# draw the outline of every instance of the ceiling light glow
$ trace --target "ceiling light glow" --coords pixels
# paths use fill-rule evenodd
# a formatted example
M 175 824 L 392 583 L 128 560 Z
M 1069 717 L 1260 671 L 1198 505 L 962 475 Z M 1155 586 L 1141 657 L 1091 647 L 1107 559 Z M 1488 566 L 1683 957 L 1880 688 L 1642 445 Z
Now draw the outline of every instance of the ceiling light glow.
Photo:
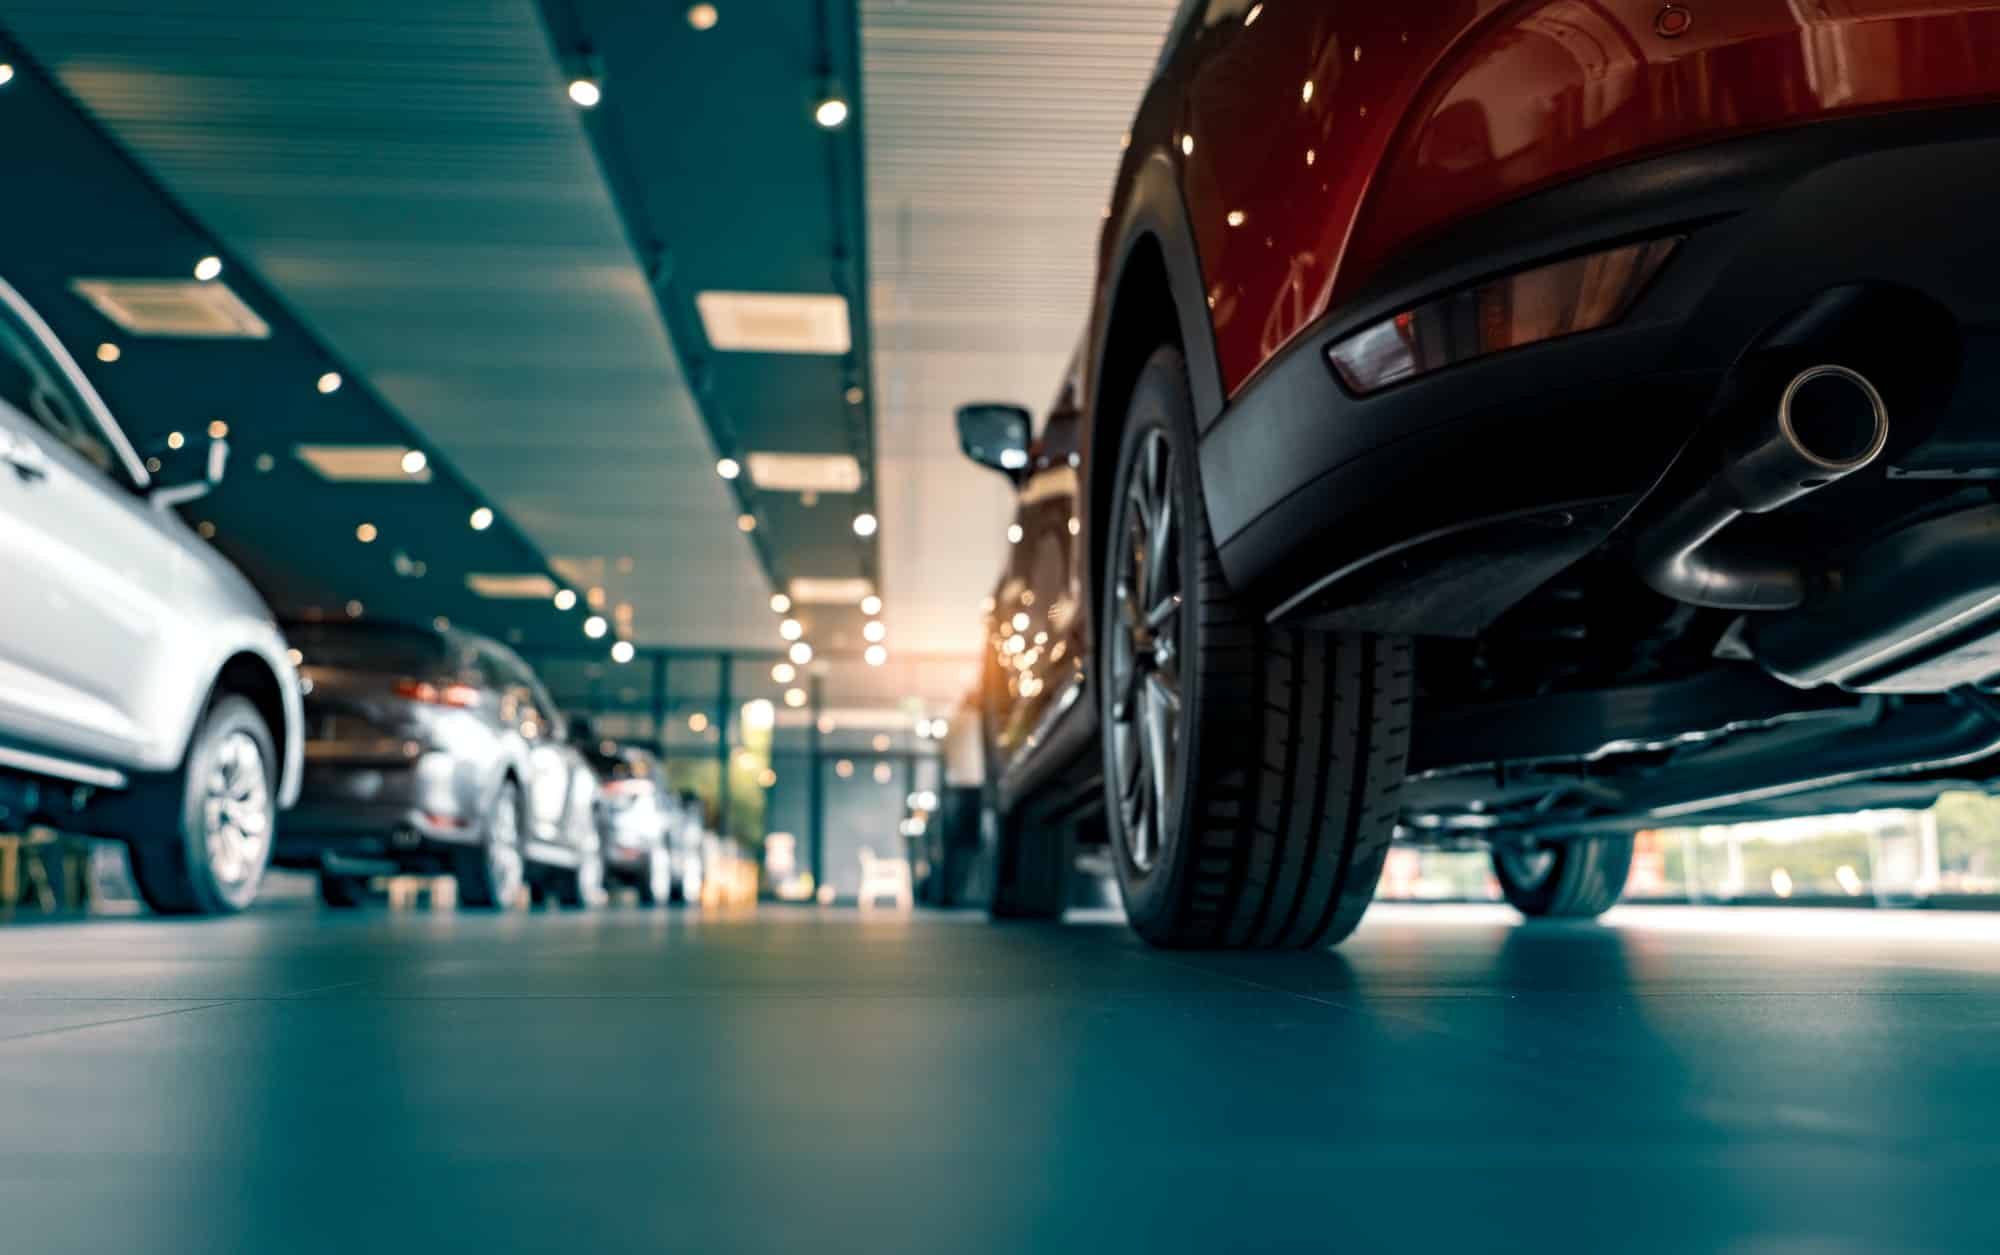
M 591 639 L 600 639 L 608 632 L 608 622 L 601 615 L 592 615 L 585 620 L 583 627 L 584 634 Z
M 799 666 L 803 666 L 811 662 L 814 655 L 811 645 L 805 641 L 801 640 L 792 644 L 788 652 L 788 656 L 793 663 Z
M 814 120 L 824 129 L 835 129 L 843 125 L 849 116 L 849 108 L 845 100 L 837 96 L 831 96 L 819 102 L 814 111 Z
M 564 588 L 557 591 L 554 596 L 553 601 L 555 608 L 561 611 L 567 611 L 573 608 L 577 602 L 577 595 L 572 589 Z
M 423 473 L 428 466 L 428 459 L 426 454 L 420 450 L 412 449 L 405 453 L 401 459 L 400 465 L 405 473 L 411 475 L 417 475 Z
M 796 679 L 797 671 L 790 662 L 779 662 L 771 668 L 771 677 L 775 683 L 784 684 L 790 684 Z
M 770 599 L 769 604 L 772 611 L 779 614 L 784 614 L 791 609 L 792 602 L 790 597 L 783 593 L 774 593 Z
M 741 473 L 741 466 L 734 458 L 724 457 L 717 462 L 716 469 L 719 476 L 724 479 L 732 481 L 738 478 Z
M 378 537 L 378 530 L 374 524 L 365 522 L 356 527 L 356 539 L 363 544 L 373 543 Z
M 855 516 L 852 525 L 855 533 L 864 538 L 874 535 L 878 528 L 878 521 L 873 513 L 863 513 Z
M 740 531 L 746 533 L 753 532 L 757 526 L 757 521 L 754 515 L 747 513 L 738 516 L 737 525 Z
M 471 528 L 476 531 L 484 531 L 491 527 L 494 521 L 494 513 L 490 508 L 481 506 L 471 513 L 469 521 Z
M 338 372 L 328 371 L 319 376 L 316 382 L 316 388 L 322 394 L 331 394 L 339 390 L 343 382 L 342 376 Z
M 859 606 L 862 613 L 872 617 L 881 613 L 883 603 L 879 596 L 871 594 L 862 599 Z
M 105 363 L 110 363 L 118 361 L 122 354 L 120 348 L 116 343 L 104 342 L 97 347 L 96 354 L 98 360 Z
M 869 666 L 879 667 L 885 664 L 888 657 L 886 647 L 878 643 L 867 647 L 864 653 L 864 660 Z
M 619 640 L 611 647 L 610 655 L 615 663 L 626 664 L 631 662 L 635 656 L 636 650 L 632 642 L 625 640 Z
M 568 95 L 572 102 L 583 108 L 593 108 L 600 103 L 602 96 L 601 86 L 594 80 L 584 76 L 571 81 L 568 86 Z
M 719 19 L 719 14 L 715 5 L 710 3 L 697 3 L 690 6 L 687 12 L 687 21 L 692 28 L 698 31 L 708 31 L 715 27 Z
M 803 707 L 808 699 L 806 692 L 802 689 L 794 687 L 786 690 L 783 697 L 786 706 L 794 709 Z
M 804 629 L 802 623 L 796 619 L 786 618 L 781 622 L 779 630 L 782 637 L 788 641 L 795 641 L 801 639 L 804 633 Z
M 870 620 L 863 626 L 863 635 L 865 640 L 872 643 L 882 642 L 886 635 L 886 626 L 878 620 Z
M 193 271 L 195 278 L 204 282 L 213 280 L 221 274 L 223 267 L 221 260 L 215 256 L 211 255 L 202 257 L 196 264 Z

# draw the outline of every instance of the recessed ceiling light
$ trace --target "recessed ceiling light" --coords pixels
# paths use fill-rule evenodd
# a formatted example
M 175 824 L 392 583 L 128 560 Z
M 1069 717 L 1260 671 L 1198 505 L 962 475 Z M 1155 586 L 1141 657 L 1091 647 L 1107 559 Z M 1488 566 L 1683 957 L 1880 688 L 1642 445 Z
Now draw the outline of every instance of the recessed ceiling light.
M 403 454 L 400 464 L 403 471 L 406 475 L 417 475 L 422 473 L 428 468 L 428 456 L 421 450 L 412 449 Z
M 849 106 L 845 100 L 837 96 L 831 96 L 819 102 L 814 111 L 814 120 L 824 129 L 835 129 L 843 125 L 849 116 Z
M 601 86 L 594 80 L 585 76 L 570 81 L 567 91 L 569 98 L 581 108 L 593 108 L 600 102 L 602 95 Z
M 865 538 L 874 535 L 878 528 L 878 521 L 873 514 L 864 512 L 856 516 L 852 522 L 853 531 L 858 535 Z
M 1017 544 L 1023 539 L 1023 531 L 1021 526 L 1017 523 L 1010 524 L 1007 530 L 1007 539 L 1010 544 Z
M 861 466 L 856 458 L 846 454 L 809 454 L 760 452 L 746 455 L 751 482 L 759 489 L 776 492 L 815 493 L 853 493 L 860 488 L 862 481 Z
M 620 664 L 625 664 L 632 661 L 636 652 L 634 645 L 630 641 L 620 640 L 613 645 L 610 652 L 613 661 Z
M 12 81 L 15 73 L 14 69 L 10 63 L 0 62 L 0 86 L 3 86 Z
M 796 577 L 789 582 L 789 589 L 792 600 L 798 604 L 851 606 L 874 593 L 872 582 L 864 578 Z
M 796 669 L 790 662 L 780 662 L 773 665 L 770 673 L 773 681 L 780 684 L 790 684 L 796 677 Z
M 559 590 L 554 594 L 553 603 L 556 608 L 561 611 L 567 611 L 573 608 L 577 602 L 577 595 L 572 589 L 564 588 Z
M 791 608 L 791 600 L 785 593 L 774 593 L 770 599 L 769 605 L 773 613 L 786 614 Z
M 1191 134 L 1184 134 L 1181 138 L 1180 146 L 1184 156 L 1191 156 L 1194 149 L 1194 141 Z
M 356 539 L 363 544 L 373 543 L 378 537 L 378 529 L 371 523 L 364 522 L 356 528 Z
M 878 734 L 871 741 L 872 746 L 877 753 L 885 752 L 890 749 L 892 741 L 888 734 Z
M 317 390 L 322 394 L 330 394 L 339 390 L 343 381 L 341 376 L 338 372 L 328 371 L 319 376 L 316 382 Z
M 871 617 L 880 614 L 883 605 L 881 597 L 871 594 L 861 599 L 859 606 L 862 613 Z
M 585 621 L 583 628 L 585 635 L 592 639 L 599 639 L 607 633 L 609 625 L 603 617 L 598 615 L 592 615 Z
M 294 454 L 323 478 L 334 482 L 425 483 L 432 478 L 426 459 L 415 472 L 408 469 L 410 456 L 419 452 L 400 445 L 300 445 L 295 447 Z
M 870 666 L 878 667 L 885 664 L 888 656 L 886 648 L 880 644 L 871 644 L 864 650 L 864 661 Z
M 710 3 L 697 3 L 690 6 L 687 12 L 687 21 L 692 28 L 698 31 L 706 31 L 715 27 L 719 19 L 718 11 L 715 5 Z
M 804 629 L 799 619 L 787 618 L 781 622 L 779 630 L 782 638 L 788 641 L 798 641 L 803 635 Z
M 835 355 L 847 353 L 852 346 L 847 299 L 836 294 L 706 291 L 697 294 L 696 301 L 708 341 L 718 351 L 736 351 Z
M 100 362 L 109 363 L 118 361 L 122 355 L 120 347 L 116 343 L 104 342 L 97 347 L 96 356 Z
M 756 529 L 757 521 L 754 515 L 747 513 L 738 516 L 737 525 L 740 531 L 746 533 L 752 532 Z
M 193 272 L 196 279 L 205 282 L 215 279 L 221 274 L 223 267 L 221 260 L 215 256 L 211 255 L 202 257 L 196 264 Z
M 213 539 L 217 533 L 216 525 L 212 521 L 204 520 L 198 524 L 197 530 L 203 539 Z
M 794 687 L 786 690 L 783 696 L 784 703 L 791 708 L 798 708 L 804 706 L 808 699 L 806 692 L 799 688 Z
M 688 721 L 689 730 L 699 734 L 708 728 L 709 721 L 706 715 L 701 712 L 695 712 L 689 716 Z
M 494 599 L 542 600 L 551 597 L 555 588 L 553 580 L 545 574 L 537 572 L 504 573 L 471 573 L 466 576 L 466 584 L 474 592 L 483 597 Z
M 816 724 L 817 730 L 824 735 L 830 735 L 837 729 L 837 723 L 833 716 L 826 714 L 822 714 Z
M 226 421 L 219 419 L 214 419 L 207 425 L 207 432 L 211 439 L 219 440 L 227 438 L 230 429 Z
M 865 398 L 865 391 L 858 385 L 851 385 L 845 389 L 844 398 L 849 405 L 860 405 Z
M 133 336 L 216 339 L 268 339 L 271 327 L 244 303 L 227 284 L 218 281 L 205 283 L 181 279 L 73 279 L 69 287 L 115 325 Z
M 872 643 L 880 643 L 886 635 L 886 627 L 880 620 L 870 620 L 863 626 L 863 633 L 864 639 Z
M 494 521 L 494 512 L 489 508 L 481 506 L 472 512 L 468 522 L 474 531 L 484 531 L 491 527 Z
M 185 436 L 180 431 L 171 431 L 166 438 L 167 447 L 171 450 L 178 450 L 185 446 Z
M 788 657 L 795 665 L 803 666 L 811 662 L 813 655 L 813 650 L 810 644 L 802 640 L 793 643 L 788 651 Z
M 741 465 L 733 458 L 724 457 L 717 462 L 716 469 L 719 476 L 724 479 L 732 481 L 738 478 L 741 472 Z
M 363 603 L 358 600 L 351 600 L 346 603 L 345 609 L 347 614 L 351 618 L 358 618 L 363 614 L 364 608 Z

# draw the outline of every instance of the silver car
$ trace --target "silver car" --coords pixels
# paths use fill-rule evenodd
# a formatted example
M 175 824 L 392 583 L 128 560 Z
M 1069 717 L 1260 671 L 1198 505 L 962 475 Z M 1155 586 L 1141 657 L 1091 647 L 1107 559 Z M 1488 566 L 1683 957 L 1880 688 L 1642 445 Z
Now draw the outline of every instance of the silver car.
M 302 800 L 282 824 L 276 856 L 281 866 L 319 872 L 322 901 L 337 908 L 360 905 L 372 877 L 403 874 L 456 876 L 461 905 L 506 908 L 525 886 L 532 900 L 591 906 L 603 897 L 604 863 L 594 810 L 600 783 L 578 749 L 566 743 L 566 722 L 543 684 L 524 661 L 500 643 L 465 631 L 355 620 L 289 624 L 286 635 L 299 652 L 306 707 L 306 779 Z
M 270 858 L 277 811 L 297 798 L 301 775 L 301 707 L 296 677 L 270 612 L 244 577 L 184 524 L 172 508 L 205 494 L 220 477 L 228 450 L 218 441 L 209 449 L 203 477 L 169 486 L 154 481 L 102 401 L 50 330 L 13 288 L 0 281 L 0 832 L 34 824 L 128 841 L 135 883 L 153 910 L 177 914 L 235 912 L 253 901 Z

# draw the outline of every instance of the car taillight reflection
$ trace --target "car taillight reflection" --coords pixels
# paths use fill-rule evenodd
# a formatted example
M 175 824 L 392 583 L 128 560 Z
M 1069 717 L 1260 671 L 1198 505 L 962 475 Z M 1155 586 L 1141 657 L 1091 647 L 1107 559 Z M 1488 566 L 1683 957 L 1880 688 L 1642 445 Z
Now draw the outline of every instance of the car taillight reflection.
M 451 684 L 439 685 L 424 681 L 406 679 L 397 683 L 394 690 L 397 696 L 422 703 L 462 708 L 469 708 L 478 705 L 480 700 L 480 690 L 474 686 L 463 684 Z
M 1677 236 L 1624 247 L 1527 270 L 1448 295 L 1396 316 L 1333 345 L 1327 354 L 1345 384 L 1357 394 L 1365 394 L 1448 366 L 1572 334 L 1605 328 L 1621 320 L 1681 242 Z

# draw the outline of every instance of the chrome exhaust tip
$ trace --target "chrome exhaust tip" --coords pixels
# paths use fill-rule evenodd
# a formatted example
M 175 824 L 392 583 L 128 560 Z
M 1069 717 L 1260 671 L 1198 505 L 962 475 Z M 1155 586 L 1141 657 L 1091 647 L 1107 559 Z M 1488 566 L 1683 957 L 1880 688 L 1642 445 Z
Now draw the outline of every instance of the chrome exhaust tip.
M 1661 594 L 1689 604 L 1735 610 L 1774 610 L 1795 607 L 1805 600 L 1808 577 L 1800 563 L 1729 550 L 1721 534 L 1742 515 L 1771 512 L 1872 464 L 1886 448 L 1889 431 L 1887 407 L 1880 393 L 1866 377 L 1851 368 L 1830 364 L 1812 367 L 1795 375 L 1761 419 L 1723 436 L 1714 469 L 1706 478 L 1647 503 L 1635 525 L 1634 560 L 1644 579 Z
M 1779 432 L 1802 458 L 1836 476 L 1848 473 L 1868 465 L 1885 449 L 1889 433 L 1887 409 L 1880 392 L 1861 373 L 1839 365 L 1821 365 L 1799 373 L 1784 391 L 1778 409 Z

